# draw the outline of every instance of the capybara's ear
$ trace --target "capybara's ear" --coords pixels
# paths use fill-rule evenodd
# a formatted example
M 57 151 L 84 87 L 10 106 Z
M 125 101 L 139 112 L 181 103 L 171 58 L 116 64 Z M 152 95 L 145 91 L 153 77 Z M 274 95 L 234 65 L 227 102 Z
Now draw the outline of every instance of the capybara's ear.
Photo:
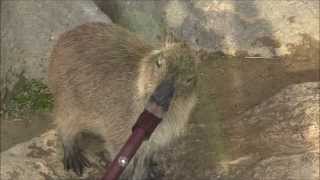
M 173 31 L 167 31 L 165 37 L 165 41 L 164 43 L 165 47 L 169 47 L 173 45 L 171 44 L 175 44 L 180 42 L 176 36 Z

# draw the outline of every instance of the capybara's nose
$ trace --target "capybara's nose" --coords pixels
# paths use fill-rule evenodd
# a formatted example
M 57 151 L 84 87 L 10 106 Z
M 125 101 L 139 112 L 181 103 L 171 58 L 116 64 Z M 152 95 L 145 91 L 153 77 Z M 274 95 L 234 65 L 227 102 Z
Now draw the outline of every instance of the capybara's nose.
M 165 79 L 156 87 L 156 88 L 151 97 L 151 101 L 153 101 L 157 104 L 162 107 L 164 111 L 168 111 L 170 103 L 175 91 L 174 80 L 175 78 L 173 77 L 169 77 L 171 78 Z

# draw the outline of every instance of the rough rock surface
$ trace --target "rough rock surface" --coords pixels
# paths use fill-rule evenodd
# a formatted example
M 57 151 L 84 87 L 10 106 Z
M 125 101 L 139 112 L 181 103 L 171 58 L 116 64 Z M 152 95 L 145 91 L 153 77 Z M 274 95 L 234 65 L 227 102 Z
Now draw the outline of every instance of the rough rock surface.
M 225 134 L 228 140 L 230 159 L 224 162 L 230 170 L 229 172 L 235 177 L 245 179 L 262 179 L 266 180 L 281 179 L 293 179 L 314 180 L 319 179 L 319 136 L 320 110 L 319 103 L 320 83 L 305 83 L 303 84 L 291 85 L 273 97 L 245 113 L 238 118 L 230 120 L 225 123 Z M 242 168 L 245 166 L 250 167 L 250 169 Z
M 146 1 L 129 1 L 115 0 L 107 1 L 95 0 L 101 9 L 108 14 L 115 23 L 119 23 L 143 36 L 150 42 L 157 43 L 166 30 L 174 31 L 177 37 L 185 40 L 197 48 L 203 48 L 210 51 L 222 51 L 228 54 L 246 55 L 248 54 L 253 55 L 257 54 L 268 57 L 289 54 L 292 47 L 303 42 L 303 35 L 309 36 L 319 41 L 319 2 L 314 0 L 297 0 L 293 1 L 281 0 L 276 1 L 272 0 L 251 0 L 247 1 L 227 0 L 191 0 L 187 1 L 171 0 L 158 1 L 154 0 Z
M 162 174 L 153 178 L 160 179 L 176 180 L 181 179 L 190 180 L 199 179 L 208 180 L 212 179 L 243 180 L 251 179 L 256 180 L 319 180 L 319 104 L 320 82 L 310 82 L 289 86 L 261 104 L 249 110 L 237 118 L 223 121 L 223 129 L 225 138 L 223 152 L 224 156 L 220 158 L 208 158 L 216 155 L 216 152 L 210 152 L 210 145 L 205 148 L 196 145 L 200 141 L 210 141 L 214 139 L 195 139 L 188 135 L 154 158 L 160 162 L 154 169 L 155 173 Z M 24 143 L 19 144 L 1 154 L 1 171 L 0 176 L 2 180 L 43 179 L 73 179 L 73 175 L 64 172 L 61 162 L 62 157 L 61 148 L 54 131 L 49 131 L 41 136 Z M 92 179 L 98 173 L 103 162 L 98 158 L 92 156 L 91 162 L 98 162 L 90 172 L 84 175 L 83 179 Z M 203 130 L 214 130 L 204 128 Z
M 4 93 L 6 89 L 10 90 L 21 76 L 21 75 L 29 79 L 47 80 L 47 69 L 48 59 L 53 45 L 59 34 L 71 28 L 86 22 L 95 21 L 100 21 L 110 23 L 111 21 L 105 14 L 101 12 L 93 2 L 88 0 L 78 1 L 30 0 L 2 0 L 1 5 L 1 76 L 0 80 L 1 84 L 1 101 L 6 93 Z
M 54 130 L 50 130 L 42 135 L 24 143 L 19 144 L 8 150 L 4 152 L 2 152 L 0 156 L 1 160 L 1 170 L 0 174 L 1 180 L 25 180 L 29 179 L 42 180 L 66 180 L 79 179 L 73 172 L 68 173 L 64 170 L 62 162 L 63 157 L 62 148 L 60 143 Z M 98 155 L 89 156 L 89 158 L 92 163 L 91 166 L 94 167 L 84 173 L 84 174 L 80 179 L 86 179 L 91 180 L 97 178 L 95 174 L 101 174 L 101 169 L 105 164 L 105 159 Z

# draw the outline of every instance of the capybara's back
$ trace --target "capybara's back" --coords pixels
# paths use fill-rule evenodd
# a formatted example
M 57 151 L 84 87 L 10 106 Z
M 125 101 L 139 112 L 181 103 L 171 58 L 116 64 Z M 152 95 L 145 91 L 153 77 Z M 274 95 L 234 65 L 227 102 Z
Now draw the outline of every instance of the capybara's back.
M 194 91 L 196 70 L 193 55 L 186 45 L 177 44 L 159 50 L 155 50 L 130 32 L 116 25 L 100 23 L 88 23 L 62 34 L 53 50 L 49 66 L 49 85 L 55 99 L 54 110 L 54 116 L 58 133 L 62 141 L 64 149 L 64 164 L 67 169 L 73 169 L 78 175 L 82 174 L 84 167 L 90 165 L 79 146 L 82 132 L 89 132 L 98 135 L 104 139 L 106 149 L 114 157 L 129 135 L 133 124 L 143 110 L 144 105 L 155 88 L 167 75 L 173 72 L 178 72 L 176 86 L 177 90 L 167 116 L 153 134 L 149 142 L 144 144 L 136 156 L 138 163 L 136 169 L 129 167 L 132 171 L 132 179 L 141 180 L 145 177 L 144 166 L 144 159 L 151 153 L 167 143 L 182 130 L 195 103 L 195 95 Z

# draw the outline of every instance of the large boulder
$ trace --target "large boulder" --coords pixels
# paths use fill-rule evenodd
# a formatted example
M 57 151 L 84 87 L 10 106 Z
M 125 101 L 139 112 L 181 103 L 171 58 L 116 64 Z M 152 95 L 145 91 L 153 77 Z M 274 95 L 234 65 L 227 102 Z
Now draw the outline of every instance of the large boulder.
M 225 134 L 228 140 L 228 146 L 229 158 L 222 163 L 229 169 L 229 173 L 238 179 L 251 179 L 255 180 L 262 179 L 266 180 L 281 179 L 303 179 L 314 180 L 319 179 L 319 136 L 320 110 L 319 103 L 320 83 L 302 83 L 304 84 L 291 85 L 263 103 L 249 110 L 237 118 L 226 121 L 224 126 Z M 243 166 L 251 167 L 246 169 Z
M 320 156 L 319 147 L 319 109 L 319 104 L 320 82 L 311 83 L 306 83 L 291 85 L 281 91 L 262 103 L 233 118 L 217 121 L 218 116 L 211 116 L 211 112 L 215 109 L 212 105 L 208 104 L 209 108 L 205 106 L 201 106 L 201 112 L 203 119 L 198 116 L 194 116 L 193 123 L 189 125 L 188 133 L 185 137 L 176 142 L 169 148 L 156 156 L 156 159 L 161 162 L 157 168 L 164 179 L 171 180 L 177 180 L 181 179 L 190 180 L 198 179 L 211 180 L 282 180 L 315 180 L 319 179 L 319 160 Z M 204 122 L 204 118 L 209 120 Z
M 257 180 L 287 180 L 296 179 L 315 180 L 319 179 L 319 88 L 320 84 L 315 82 L 291 85 L 267 100 L 242 114 L 238 118 L 228 119 L 222 122 L 222 128 L 212 128 L 212 124 L 201 125 L 202 120 L 196 124 L 190 124 L 188 133 L 168 148 L 153 158 L 159 162 L 158 166 L 153 167 L 153 179 L 161 179 L 176 180 L 183 179 L 187 180 L 202 179 L 209 180 L 213 179 L 244 180 L 252 179 Z M 6 151 L 1 153 L 1 169 L 0 176 L 2 180 L 37 179 L 37 180 L 46 179 L 58 180 L 75 178 L 74 174 L 64 172 L 61 161 L 62 157 L 61 146 L 54 131 L 50 131 L 25 143 L 19 144 Z M 90 159 L 94 166 L 81 179 L 95 179 L 102 170 L 105 156 L 95 152 Z M 194 128 L 199 130 L 207 135 L 199 139 L 195 133 Z M 214 142 L 219 134 L 223 136 L 221 142 Z M 203 108 L 202 114 L 211 109 Z
M 12 1 L 1 1 L 1 74 L 0 78 L 1 86 L 1 101 L 6 94 L 6 90 L 11 90 L 17 81 L 22 78 L 42 80 L 42 81 L 46 82 L 47 76 L 47 70 L 48 60 L 51 50 L 59 35 L 67 30 L 84 23 L 92 21 L 100 21 L 110 23 L 111 21 L 105 14 L 101 12 L 93 2 L 89 0 L 77 1 L 32 0 L 31 0 L 16 0 Z

